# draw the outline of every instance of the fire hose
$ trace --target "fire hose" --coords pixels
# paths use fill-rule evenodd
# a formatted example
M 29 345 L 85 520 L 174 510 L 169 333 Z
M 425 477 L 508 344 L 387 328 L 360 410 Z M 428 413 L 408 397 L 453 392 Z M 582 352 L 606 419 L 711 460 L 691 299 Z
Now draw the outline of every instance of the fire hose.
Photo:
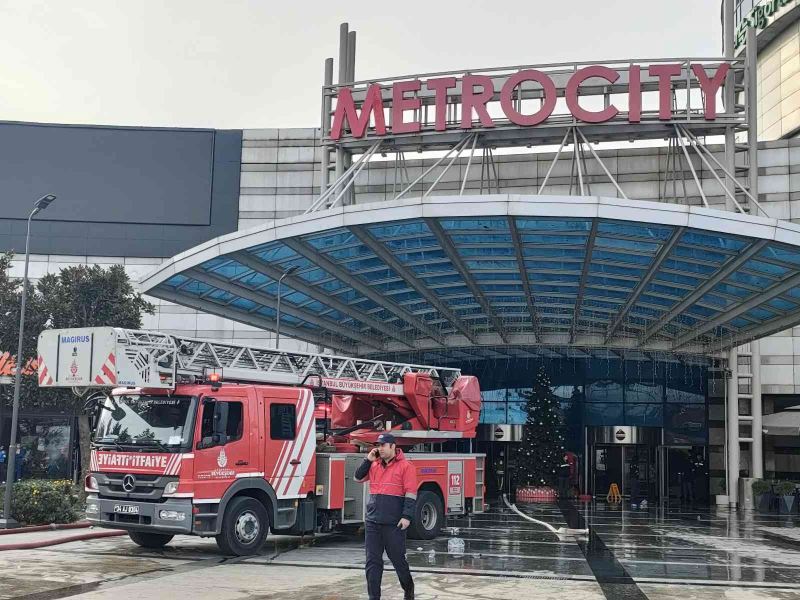
M 576 529 L 564 527 L 556 528 L 545 522 L 529 516 L 520 511 L 515 505 L 510 503 L 506 494 L 503 494 L 503 500 L 507 507 L 520 516 L 529 521 L 540 525 L 544 527 L 552 533 L 558 536 L 577 536 L 588 535 L 589 531 L 588 529 Z

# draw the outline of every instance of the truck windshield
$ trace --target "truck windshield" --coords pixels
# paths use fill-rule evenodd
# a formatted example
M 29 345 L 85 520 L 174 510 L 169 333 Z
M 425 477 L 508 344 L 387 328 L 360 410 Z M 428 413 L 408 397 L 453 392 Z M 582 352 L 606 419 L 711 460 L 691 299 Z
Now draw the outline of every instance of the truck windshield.
M 108 397 L 103 404 L 96 429 L 94 443 L 101 444 L 152 447 L 162 451 L 190 445 L 192 440 L 193 418 L 196 398 L 185 396 L 174 396 L 170 397 L 142 395 Z

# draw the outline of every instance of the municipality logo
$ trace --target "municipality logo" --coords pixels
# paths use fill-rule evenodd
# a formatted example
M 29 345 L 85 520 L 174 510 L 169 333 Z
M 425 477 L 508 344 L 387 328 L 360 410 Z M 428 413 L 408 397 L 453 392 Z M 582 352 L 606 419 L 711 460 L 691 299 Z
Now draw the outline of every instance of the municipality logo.
M 228 461 L 224 448 L 221 450 L 217 460 L 217 465 L 218 463 L 219 468 L 225 468 L 227 464 Z

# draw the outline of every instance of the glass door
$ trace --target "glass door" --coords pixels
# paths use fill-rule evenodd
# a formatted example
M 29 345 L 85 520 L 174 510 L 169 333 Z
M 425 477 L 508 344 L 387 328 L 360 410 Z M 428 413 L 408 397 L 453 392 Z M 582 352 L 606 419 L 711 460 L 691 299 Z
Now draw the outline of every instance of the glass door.
M 622 489 L 624 495 L 629 496 L 632 503 L 637 503 L 644 499 L 650 501 L 654 500 L 656 491 L 654 486 L 655 472 L 655 449 L 644 445 L 623 446 L 623 471 L 624 475 Z
M 620 492 L 624 494 L 623 481 L 623 461 L 622 446 L 608 445 L 595 445 L 593 448 L 593 466 L 592 470 L 593 478 L 593 495 L 597 497 L 604 497 L 608 494 L 611 484 L 616 483 L 620 489 Z

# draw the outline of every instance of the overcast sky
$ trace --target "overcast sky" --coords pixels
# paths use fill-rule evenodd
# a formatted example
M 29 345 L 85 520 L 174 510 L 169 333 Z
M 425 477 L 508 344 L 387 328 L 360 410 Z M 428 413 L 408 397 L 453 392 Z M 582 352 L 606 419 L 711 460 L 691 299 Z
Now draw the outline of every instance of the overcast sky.
M 102 124 L 234 128 L 318 126 L 324 58 L 337 55 L 339 23 L 347 20 L 357 32 L 356 79 L 364 79 L 433 71 L 579 60 L 721 55 L 720 28 L 720 0 L 428 0 L 331 2 L 294 0 L 0 0 L 0 120 Z

